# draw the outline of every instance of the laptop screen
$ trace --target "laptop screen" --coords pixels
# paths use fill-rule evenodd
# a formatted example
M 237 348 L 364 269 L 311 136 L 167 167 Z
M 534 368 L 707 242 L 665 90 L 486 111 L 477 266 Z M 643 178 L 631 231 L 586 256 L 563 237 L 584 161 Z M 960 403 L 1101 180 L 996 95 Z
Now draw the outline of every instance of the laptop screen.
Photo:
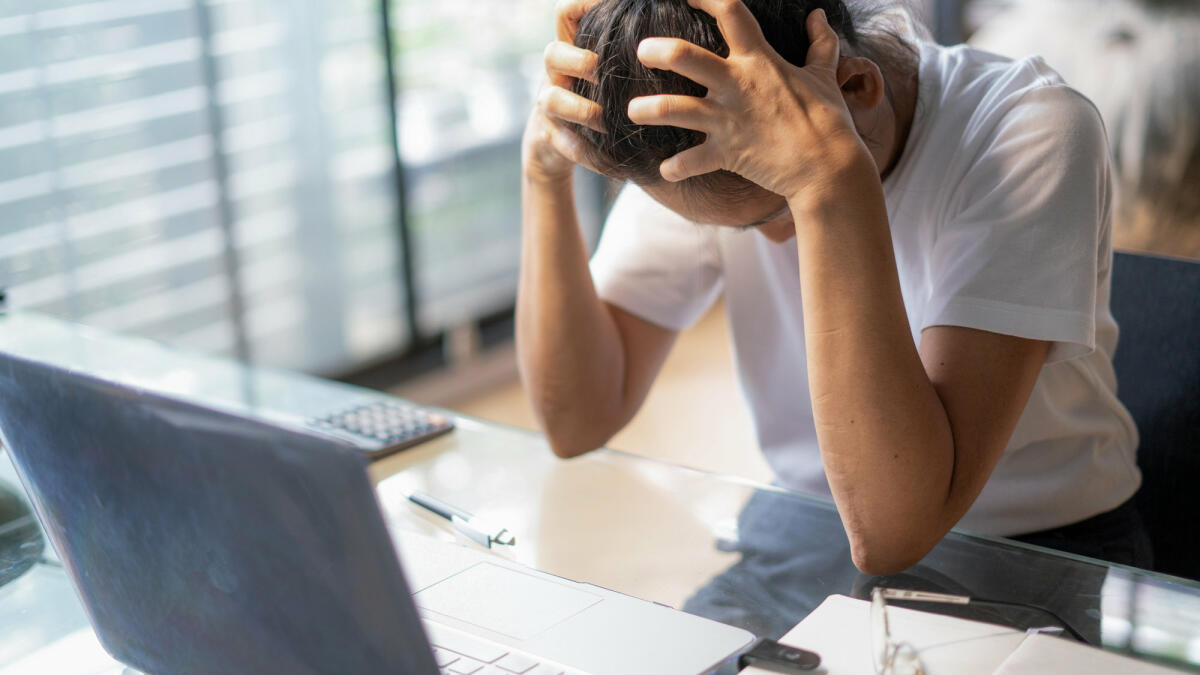
M 330 440 L 0 353 L 0 431 L 50 539 L 72 579 L 102 643 L 118 660 L 150 673 L 280 673 L 379 672 L 424 674 L 437 672 L 359 451 Z

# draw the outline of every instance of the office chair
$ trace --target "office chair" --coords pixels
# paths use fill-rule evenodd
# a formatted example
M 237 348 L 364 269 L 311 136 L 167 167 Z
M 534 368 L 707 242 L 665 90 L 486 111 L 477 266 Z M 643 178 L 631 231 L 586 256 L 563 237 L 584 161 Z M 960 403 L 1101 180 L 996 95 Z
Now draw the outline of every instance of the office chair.
M 1111 309 L 1120 326 L 1120 337 L 1114 359 L 1118 383 L 1118 397 L 1131 412 L 1141 436 L 1137 462 L 1143 473 L 1143 484 L 1135 498 L 1150 535 L 1157 571 L 1200 580 L 1200 262 L 1126 253 L 1116 253 L 1113 268 Z

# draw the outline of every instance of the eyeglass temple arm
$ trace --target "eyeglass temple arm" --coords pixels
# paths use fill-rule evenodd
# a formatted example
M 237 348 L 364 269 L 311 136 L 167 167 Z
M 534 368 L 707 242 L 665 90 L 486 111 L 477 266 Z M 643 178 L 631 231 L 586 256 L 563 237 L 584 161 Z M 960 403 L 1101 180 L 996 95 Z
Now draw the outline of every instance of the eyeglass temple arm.
M 1064 619 L 1050 609 L 1037 605 L 1027 603 L 982 599 L 968 596 L 896 589 L 881 589 L 885 599 L 890 600 L 966 605 L 971 604 L 979 604 L 1031 609 L 1045 613 L 1055 619 L 1075 639 L 1085 644 L 1092 644 Z
M 987 600 L 972 598 L 971 604 L 984 604 L 1037 610 L 1048 615 L 1060 623 L 1067 632 L 1075 639 L 1085 644 L 1090 644 L 1092 643 L 1073 627 L 1070 623 L 1048 608 L 1036 604 L 991 600 Z

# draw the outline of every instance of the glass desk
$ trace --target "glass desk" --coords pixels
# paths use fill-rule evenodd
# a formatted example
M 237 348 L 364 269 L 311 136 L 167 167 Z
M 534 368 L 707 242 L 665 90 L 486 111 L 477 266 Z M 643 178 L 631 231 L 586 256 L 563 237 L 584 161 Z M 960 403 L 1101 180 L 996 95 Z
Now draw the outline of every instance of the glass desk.
M 547 572 L 587 582 L 747 628 L 761 636 L 780 637 L 832 593 L 865 598 L 876 583 L 1042 605 L 1055 611 L 1088 637 L 1106 648 L 1200 673 L 1200 584 L 956 530 L 909 572 L 882 579 L 860 574 L 850 560 L 848 544 L 832 503 L 727 476 L 714 475 L 609 450 L 566 461 L 555 458 L 540 435 L 462 416 L 454 433 L 372 464 L 379 500 L 391 529 L 463 542 L 445 523 L 406 501 L 407 490 L 421 490 L 507 527 L 517 535 L 517 546 L 495 553 Z M 255 369 L 179 353 L 139 340 L 118 338 L 27 315 L 0 316 L 0 350 L 45 357 L 159 389 L 268 416 L 308 415 L 343 404 L 347 397 L 380 395 L 295 374 Z M 0 522 L 0 673 L 122 673 L 125 669 L 100 649 L 76 596 L 53 554 L 26 522 L 7 529 Z M 1046 617 L 1026 610 L 972 610 L 964 616 L 1022 628 L 1047 625 Z M 1 458 L 0 483 L 16 493 L 21 489 L 9 460 Z

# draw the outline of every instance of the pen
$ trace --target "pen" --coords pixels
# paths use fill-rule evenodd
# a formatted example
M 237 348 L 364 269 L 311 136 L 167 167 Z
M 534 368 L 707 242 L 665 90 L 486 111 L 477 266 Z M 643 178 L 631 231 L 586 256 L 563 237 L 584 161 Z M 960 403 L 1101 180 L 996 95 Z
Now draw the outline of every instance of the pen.
M 511 546 L 515 544 L 515 536 L 506 528 L 498 527 L 463 510 L 422 492 L 413 492 L 407 496 L 410 501 L 449 521 L 455 529 L 482 546 L 490 548 L 494 545 Z

